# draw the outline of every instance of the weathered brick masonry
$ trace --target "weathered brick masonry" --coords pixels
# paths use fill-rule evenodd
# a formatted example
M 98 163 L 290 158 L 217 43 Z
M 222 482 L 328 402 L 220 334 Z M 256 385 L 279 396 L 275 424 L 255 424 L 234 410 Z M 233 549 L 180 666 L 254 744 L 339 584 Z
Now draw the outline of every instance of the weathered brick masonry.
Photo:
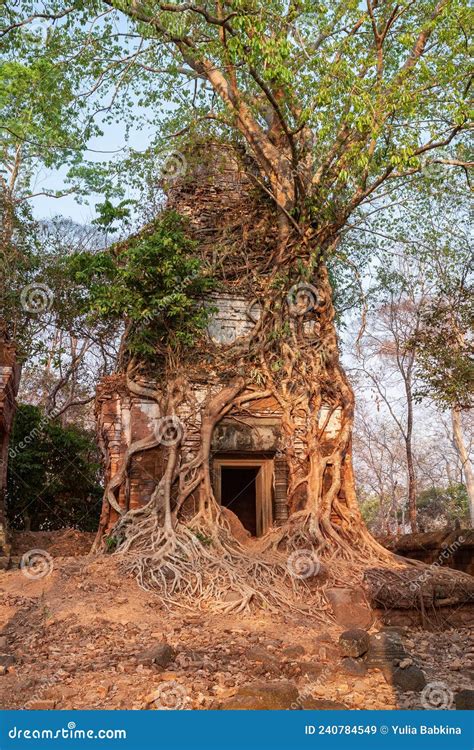
M 243 410 L 234 409 L 216 425 L 213 435 L 211 461 L 218 457 L 265 458 L 271 460 L 273 519 L 276 524 L 288 518 L 287 495 L 287 471 L 284 455 L 284 437 L 281 430 L 281 410 L 273 397 L 248 402 Z M 98 433 L 106 463 L 106 481 L 110 480 L 118 470 L 130 445 L 152 435 L 159 427 L 158 405 L 149 398 L 129 393 L 124 376 L 115 375 L 102 379 L 97 391 L 96 408 Z M 117 498 L 123 509 L 136 508 L 148 502 L 162 472 L 163 451 L 158 447 L 143 452 L 132 458 L 128 481 L 122 485 Z M 212 297 L 210 304 L 217 309 L 210 322 L 208 332 L 210 343 L 227 344 L 249 334 L 254 324 L 248 314 L 249 300 L 226 294 Z M 176 410 L 184 429 L 183 448 L 183 460 L 197 453 L 200 441 L 200 408 L 208 398 L 221 390 L 224 385 L 211 372 L 208 380 L 202 378 L 192 383 L 194 408 L 186 404 Z M 331 415 L 326 426 L 325 439 L 330 442 L 338 434 L 339 416 L 337 411 Z M 158 391 L 161 384 L 143 379 L 139 384 Z M 327 408 L 322 408 L 318 421 L 322 426 L 328 417 Z M 295 446 L 297 451 L 303 452 L 303 443 L 296 440 Z
M 15 350 L 13 346 L 5 342 L 0 341 L 0 556 L 8 554 L 8 543 L 6 517 L 5 502 L 6 481 L 7 477 L 9 443 L 15 408 L 15 400 L 19 384 L 20 368 L 16 360 Z

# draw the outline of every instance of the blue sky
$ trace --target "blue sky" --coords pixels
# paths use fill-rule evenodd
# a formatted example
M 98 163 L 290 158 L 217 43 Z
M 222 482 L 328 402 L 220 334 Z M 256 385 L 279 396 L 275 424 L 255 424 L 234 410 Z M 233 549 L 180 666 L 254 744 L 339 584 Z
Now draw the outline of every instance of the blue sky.
M 112 160 L 124 154 L 129 147 L 140 151 L 146 149 L 149 143 L 151 130 L 130 129 L 126 137 L 123 123 L 113 124 L 107 124 L 103 125 L 104 136 L 90 140 L 85 156 L 90 161 L 97 161 Z M 86 199 L 82 198 L 80 204 L 73 194 L 57 199 L 45 196 L 39 196 L 31 200 L 35 217 L 39 219 L 48 219 L 58 215 L 68 218 L 82 224 L 89 224 L 94 217 L 95 213 L 94 206 L 104 198 L 99 194 L 92 194 Z M 67 169 L 66 165 L 62 170 L 49 170 L 43 169 L 38 173 L 35 185 L 35 191 L 54 191 L 66 188 L 65 180 Z

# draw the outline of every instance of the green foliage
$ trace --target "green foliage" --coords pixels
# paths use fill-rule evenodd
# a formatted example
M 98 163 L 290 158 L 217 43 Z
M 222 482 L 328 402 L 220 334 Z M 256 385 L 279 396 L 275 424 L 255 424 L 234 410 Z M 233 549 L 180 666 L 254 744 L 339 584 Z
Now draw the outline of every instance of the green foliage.
M 68 526 L 89 531 L 96 529 L 100 510 L 102 490 L 100 485 L 99 456 L 93 435 L 73 425 L 62 426 L 58 420 L 46 418 L 40 407 L 20 403 L 16 413 L 10 444 L 6 499 L 9 522 L 13 528 L 21 529 L 29 526 L 33 530 L 59 529 Z
M 365 523 L 369 529 L 373 527 L 378 518 L 380 511 L 380 502 L 378 497 L 365 497 L 360 503 L 360 507 L 361 513 Z
M 58 179 L 53 190 L 47 188 L 48 170 L 62 170 L 61 183 L 68 169 L 73 165 L 77 168 L 89 138 L 100 133 L 94 118 L 88 116 L 89 98 L 77 95 L 94 70 L 93 55 L 85 53 L 76 58 L 77 51 L 64 22 L 56 23 L 53 30 L 51 20 L 34 18 L 39 5 L 28 3 L 21 10 L 30 11 L 32 17 L 25 25 L 19 21 L 19 9 L 5 2 L 0 4 L 1 51 L 0 59 L 0 296 L 1 334 L 14 340 L 20 358 L 34 357 L 41 345 L 38 329 L 44 329 L 50 321 L 49 309 L 40 315 L 26 308 L 20 295 L 31 283 L 44 283 L 39 223 L 33 220 L 29 203 L 34 196 L 59 197 L 78 188 L 78 184 L 58 187 Z M 71 64 L 74 57 L 77 64 Z
M 2 114 L 2 127 L 0 131 L 0 171 L 9 178 L 0 187 L 13 195 L 15 201 L 27 199 L 33 192 L 42 194 L 44 190 L 35 184 L 40 167 L 57 168 L 79 164 L 89 138 L 100 133 L 94 118 L 87 116 L 88 98 L 78 96 L 81 87 L 93 73 L 95 65 L 93 55 L 85 50 L 79 55 L 64 23 L 58 23 L 54 27 L 46 20 L 20 25 L 17 12 L 13 11 L 6 2 L 0 5 L 0 28 L 8 28 L 10 23 L 16 24 L 10 33 L 2 35 L 2 45 L 0 61 L 0 110 Z M 38 12 L 37 4 L 25 3 L 24 11 Z M 54 190 L 49 193 L 54 196 L 62 195 L 63 190 Z M 71 54 L 76 61 L 72 65 Z
M 370 8 L 354 0 L 288 3 L 281 0 L 256 0 L 223 4 L 224 25 L 213 5 L 165 4 L 117 0 L 104 3 L 94 0 L 45 0 L 42 5 L 48 37 L 43 47 L 27 25 L 7 35 L 12 51 L 24 57 L 26 40 L 42 52 L 42 65 L 52 60 L 52 71 L 67 76 L 57 94 L 67 106 L 75 85 L 81 95 L 73 102 L 77 110 L 64 123 L 94 123 L 94 117 L 78 117 L 80 106 L 92 105 L 106 124 L 122 119 L 126 129 L 150 128 L 151 136 L 146 152 L 130 149 L 121 163 L 117 162 L 103 173 L 97 164 L 81 165 L 76 172 L 93 182 L 96 190 L 123 185 L 125 169 L 129 180 L 156 186 L 156 166 L 171 134 L 182 133 L 187 144 L 195 138 L 229 134 L 266 156 L 260 162 L 268 178 L 279 156 L 270 152 L 277 129 L 283 135 L 278 144 L 293 161 L 279 166 L 302 175 L 297 206 L 288 207 L 292 215 L 306 214 L 317 224 L 348 216 L 384 179 L 430 168 L 430 156 L 439 145 L 447 156 L 465 160 L 462 132 L 468 128 L 470 66 L 467 31 L 472 21 L 468 0 L 415 0 L 401 10 L 395 2 L 373 3 Z M 39 11 L 36 0 L 22 0 L 22 18 Z M 27 102 L 31 82 L 14 84 Z M 9 5 L 3 11 L 3 25 L 15 20 Z M 47 14 L 63 14 L 56 24 Z M 67 56 L 68 43 L 75 53 Z M 303 175 L 309 163 L 311 175 Z
M 416 396 L 418 400 L 429 396 L 444 407 L 449 408 L 454 406 L 463 409 L 470 409 L 474 404 L 474 346 L 471 333 L 474 328 L 474 314 L 472 290 L 461 286 L 454 294 L 440 296 L 426 305 L 422 312 L 420 330 L 413 338 L 411 344 L 417 351 L 417 373 L 420 384 L 417 389 Z
M 6 241 L 0 243 L 0 311 L 2 322 L 1 330 L 9 337 L 14 338 L 20 358 L 34 348 L 33 335 L 35 324 L 34 316 L 23 308 L 21 296 L 22 290 L 33 282 L 41 272 L 42 260 L 38 238 L 39 234 L 38 223 L 33 220 L 28 205 L 24 204 L 17 207 L 11 218 L 11 235 Z M 2 195 L 0 189 L 0 223 L 4 228 L 7 222 L 8 208 L 2 200 Z
M 104 202 L 96 205 L 96 209 L 98 214 L 97 218 L 93 220 L 92 224 L 99 226 L 109 233 L 116 233 L 119 228 L 112 226 L 116 221 L 129 223 L 130 215 L 130 210 L 129 206 L 133 205 L 133 201 L 127 200 L 122 200 L 116 207 L 107 197 Z
M 434 525 L 453 524 L 457 521 L 469 524 L 469 507 L 467 491 L 464 484 L 457 483 L 442 487 L 432 487 L 421 492 L 417 497 L 418 516 L 421 526 L 428 528 Z
M 118 544 L 118 538 L 114 536 L 106 536 L 105 539 L 106 551 L 111 554 L 116 548 Z
M 200 260 L 195 254 L 195 243 L 186 236 L 183 220 L 174 212 L 166 212 L 150 227 L 139 235 L 99 253 L 79 253 L 66 260 L 75 288 L 75 294 L 83 311 L 93 319 L 125 321 L 126 331 L 126 346 L 129 352 L 142 358 L 155 358 L 158 352 L 164 353 L 169 348 L 176 350 L 193 344 L 196 337 L 206 325 L 210 311 L 203 303 L 201 296 L 213 287 L 213 280 L 205 273 Z
M 474 318 L 472 299 L 473 258 L 472 254 L 470 200 L 463 179 L 444 176 L 442 183 L 439 174 L 421 179 L 414 190 L 405 188 L 395 192 L 393 209 L 384 212 L 383 220 L 371 220 L 366 233 L 378 235 L 373 254 L 377 261 L 370 297 L 379 310 L 391 307 L 396 310 L 397 338 L 401 356 L 414 359 L 414 396 L 419 401 L 427 397 L 443 408 L 458 407 L 465 410 L 473 405 L 474 353 L 472 337 Z M 397 204 L 404 205 L 401 212 Z
M 448 525 L 453 527 L 456 522 L 469 525 L 469 507 L 467 491 L 465 485 L 461 483 L 454 483 L 444 487 L 434 486 L 420 492 L 417 497 L 417 514 L 420 530 L 430 530 Z M 369 529 L 376 533 L 381 531 L 378 525 L 382 508 L 381 509 L 380 497 L 368 494 L 363 496 L 359 503 L 362 516 Z M 402 523 L 403 515 L 400 508 L 397 512 L 398 523 Z
M 6 112 L 7 127 L 0 135 L 10 162 L 19 143 L 29 165 L 37 160 L 53 168 L 67 163 L 70 176 L 106 198 L 98 207 L 97 225 L 113 232 L 116 219 L 128 219 L 124 195 L 134 191 L 154 202 L 171 134 L 173 147 L 191 154 L 193 142 L 224 137 L 251 155 L 260 180 L 272 194 L 294 182 L 297 188 L 284 210 L 312 234 L 308 252 L 341 234 L 371 229 L 386 235 L 389 220 L 378 201 L 399 203 L 393 190 L 406 183 L 414 191 L 422 181 L 441 187 L 446 164 L 468 160 L 465 134 L 469 125 L 469 85 L 471 72 L 467 38 L 471 12 L 467 0 L 415 0 L 401 10 L 393 0 L 368 6 L 354 0 L 288 3 L 281 0 L 239 0 L 222 6 L 225 22 L 211 5 L 139 3 L 128 0 L 43 0 L 40 19 L 37 0 L 23 0 L 19 18 L 10 2 L 0 8 L 1 26 L 13 28 L 1 38 L 4 43 L 1 102 Z M 184 299 L 164 303 L 168 314 L 148 326 L 144 321 L 147 306 L 128 299 L 123 303 L 131 350 L 149 354 L 177 329 L 174 341 L 190 339 L 187 325 L 175 327 L 171 307 L 183 307 Z M 360 242 L 354 262 L 345 245 L 330 267 L 339 314 L 360 301 L 363 279 L 358 278 L 372 259 L 370 243 Z M 123 123 L 124 152 L 110 160 L 95 155 L 86 164 L 81 158 L 93 135 L 101 135 L 100 128 Z M 105 294 L 91 300 L 93 312 L 117 317 L 117 310 Z M 149 133 L 146 149 L 129 147 L 131 131 Z M 32 174 L 27 170 L 21 194 L 27 196 Z M 111 269 L 102 269 L 104 279 L 117 278 Z M 128 281 L 116 286 L 130 297 Z

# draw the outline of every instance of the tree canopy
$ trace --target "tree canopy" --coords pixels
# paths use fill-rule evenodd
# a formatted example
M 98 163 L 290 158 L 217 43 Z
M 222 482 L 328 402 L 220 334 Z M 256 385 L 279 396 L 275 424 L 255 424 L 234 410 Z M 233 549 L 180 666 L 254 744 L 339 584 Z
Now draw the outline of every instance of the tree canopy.
M 28 24 L 41 18 L 48 28 L 44 49 L 55 49 L 67 38 L 71 47 L 63 50 L 62 62 L 72 78 L 81 67 L 83 73 L 75 100 L 93 103 L 90 123 L 98 113 L 109 120 L 128 116 L 134 106 L 134 120 L 152 124 L 156 131 L 146 155 L 156 162 L 156 154 L 171 135 L 189 141 L 196 133 L 224 133 L 244 143 L 258 164 L 262 181 L 279 206 L 282 224 L 298 225 L 306 240 L 326 248 L 354 210 L 372 198 L 386 181 L 391 185 L 420 173 L 430 162 L 453 166 L 468 163 L 464 135 L 470 126 L 468 104 L 471 75 L 468 56 L 469 5 L 463 0 L 418 0 L 408 3 L 345 0 L 338 2 L 234 0 L 230 2 L 173 3 L 118 0 L 79 1 L 45 0 L 41 8 L 34 0 L 23 3 L 23 17 L 18 19 L 7 1 L 3 11 L 4 32 L 15 50 L 22 53 L 22 39 Z M 127 164 L 144 173 L 146 159 L 135 160 L 130 153 Z

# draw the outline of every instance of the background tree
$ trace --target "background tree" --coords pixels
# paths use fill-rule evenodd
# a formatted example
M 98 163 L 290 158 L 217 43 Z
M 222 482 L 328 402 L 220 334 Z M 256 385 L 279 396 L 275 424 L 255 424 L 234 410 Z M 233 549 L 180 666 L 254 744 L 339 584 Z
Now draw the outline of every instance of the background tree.
M 7 512 L 10 526 L 14 529 L 30 530 L 35 531 L 71 527 L 89 531 L 95 530 L 99 515 L 101 494 L 99 455 L 93 434 L 73 425 L 63 427 L 59 420 L 50 419 L 39 407 L 20 403 L 15 419 L 10 445 L 10 457 L 7 486 Z
M 356 386 L 358 405 L 354 433 L 354 457 L 357 481 L 357 490 L 363 516 L 371 531 L 378 536 L 403 534 L 410 530 L 406 509 L 407 487 L 406 454 L 403 438 L 387 411 L 374 409 L 374 399 L 368 397 L 367 390 Z M 469 511 L 462 464 L 454 444 L 451 422 L 448 415 L 441 415 L 436 407 L 428 404 L 422 405 L 417 404 L 416 409 L 417 414 L 414 424 L 413 456 L 417 480 L 418 493 L 416 498 L 418 527 L 420 531 L 429 531 L 460 523 L 464 528 L 469 522 Z
M 0 25 L 2 40 L 2 51 L 0 61 L 0 206 L 2 213 L 0 248 L 2 264 L 1 309 L 4 319 L 8 319 L 8 330 L 20 346 L 20 325 L 23 329 L 30 310 L 19 304 L 19 291 L 32 281 L 32 274 L 35 270 L 34 251 L 35 243 L 30 240 L 25 248 L 28 233 L 34 235 L 35 225 L 27 220 L 31 199 L 43 195 L 58 198 L 78 187 L 73 185 L 64 190 L 47 190 L 40 186 L 42 169 L 58 169 L 68 164 L 78 163 L 88 140 L 98 130 L 91 120 L 83 122 L 80 116 L 85 107 L 76 96 L 78 81 L 85 72 L 83 57 L 80 66 L 66 66 L 65 58 L 71 50 L 69 36 L 56 27 L 53 33 L 43 33 L 48 30 L 38 25 L 15 23 L 8 34 L 9 21 L 17 16 L 6 2 L 0 8 Z
M 462 463 L 470 509 L 471 524 L 474 525 L 474 472 L 463 432 L 462 415 L 473 407 L 474 399 L 474 345 L 472 335 L 474 319 L 472 300 L 473 295 L 472 280 L 472 255 L 468 237 L 458 225 L 455 236 L 457 245 L 450 252 L 456 252 L 451 264 L 439 266 L 440 284 L 436 294 L 423 307 L 420 329 L 414 334 L 411 344 L 413 349 L 417 351 L 417 373 L 419 380 L 418 397 L 430 397 L 442 408 L 448 408 L 451 412 L 454 441 Z
M 439 408 L 434 419 L 442 421 L 442 412 L 447 408 L 454 414 L 452 435 L 463 465 L 467 465 L 466 482 L 469 495 L 469 473 L 471 469 L 468 452 L 456 426 L 472 402 L 472 353 L 469 342 L 469 331 L 472 325 L 470 278 L 472 274 L 472 257 L 469 240 L 469 217 L 464 185 L 455 180 L 429 173 L 417 192 L 409 194 L 402 190 L 389 230 L 375 225 L 365 229 L 377 235 L 376 255 L 380 258 L 379 283 L 371 290 L 373 309 L 367 316 L 366 326 L 358 359 L 368 382 L 399 430 L 407 447 L 408 495 L 412 519 L 416 512 L 417 484 L 420 461 L 414 455 L 414 442 L 419 443 L 422 424 L 433 414 L 425 409 L 417 409 L 417 404 L 432 402 Z M 420 423 L 417 431 L 416 418 Z
M 46 279 L 48 251 L 46 247 L 44 225 L 33 219 L 31 205 L 34 199 L 44 195 L 55 199 L 77 190 L 78 185 L 72 183 L 63 189 L 49 190 L 43 186 L 45 170 L 65 170 L 73 164 L 77 166 L 88 141 L 98 130 L 95 123 L 87 117 L 87 103 L 76 96 L 80 79 L 85 75 L 88 62 L 83 55 L 79 66 L 67 65 L 71 49 L 71 39 L 62 27 L 52 27 L 53 19 L 32 19 L 26 24 L 18 22 L 17 10 L 2 2 L 0 9 L 0 34 L 2 41 L 0 61 L 0 304 L 0 338 L 13 342 L 19 365 L 29 360 L 29 367 L 37 372 L 43 360 L 51 364 L 60 351 L 64 353 L 64 335 L 53 331 L 53 304 L 55 292 Z M 71 351 L 71 360 L 77 361 L 78 346 L 71 347 L 72 339 L 65 345 Z M 53 344 L 54 356 L 50 344 L 62 338 L 60 346 Z M 48 403 L 46 408 L 51 411 L 54 407 Z
M 415 350 L 408 345 L 417 332 L 420 324 L 420 299 L 417 295 L 420 291 L 420 277 L 416 275 L 416 283 L 406 267 L 403 271 L 381 272 L 382 285 L 387 301 L 376 307 L 372 315 L 371 326 L 367 330 L 361 349 L 360 359 L 363 372 L 369 380 L 376 393 L 376 398 L 383 402 L 403 438 L 408 478 L 408 507 L 411 529 L 414 534 L 417 530 L 416 513 L 417 484 L 413 448 L 414 418 L 414 382 Z M 396 392 L 400 388 L 403 396 Z

